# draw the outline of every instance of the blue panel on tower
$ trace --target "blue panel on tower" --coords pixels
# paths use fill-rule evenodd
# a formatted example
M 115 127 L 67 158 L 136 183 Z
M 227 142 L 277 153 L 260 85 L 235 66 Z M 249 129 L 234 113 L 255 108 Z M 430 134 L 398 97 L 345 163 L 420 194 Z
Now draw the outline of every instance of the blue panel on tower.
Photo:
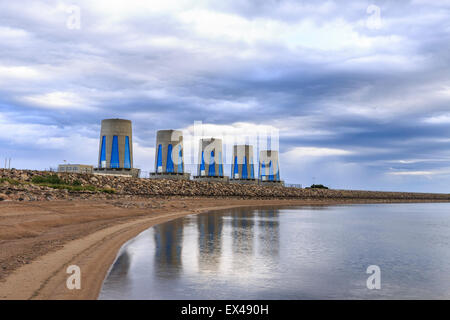
M 210 160 L 208 171 L 208 176 L 215 176 L 215 166 L 214 151 L 211 151 Z
M 125 147 L 124 164 L 124 168 L 131 168 L 131 163 L 130 158 L 131 160 L 130 149 L 130 145 L 129 138 L 127 135 L 125 138 Z
M 119 163 L 119 155 L 118 140 L 118 136 L 113 136 L 112 148 L 111 155 L 110 167 L 113 168 L 119 168 L 120 164 Z
M 247 161 L 246 155 L 245 157 L 244 155 L 244 163 L 242 171 L 242 178 L 244 179 L 248 179 Z
M 168 147 L 167 157 L 166 172 L 171 173 L 175 172 L 174 171 L 174 165 L 172 157 L 172 151 L 173 149 L 172 144 L 169 144 Z
M 101 153 L 99 167 L 103 168 L 106 167 L 106 136 L 104 136 L 102 137 L 101 148 Z
M 178 173 L 182 173 L 183 171 L 183 165 L 182 150 L 181 145 L 178 145 L 178 170 L 177 168 Z

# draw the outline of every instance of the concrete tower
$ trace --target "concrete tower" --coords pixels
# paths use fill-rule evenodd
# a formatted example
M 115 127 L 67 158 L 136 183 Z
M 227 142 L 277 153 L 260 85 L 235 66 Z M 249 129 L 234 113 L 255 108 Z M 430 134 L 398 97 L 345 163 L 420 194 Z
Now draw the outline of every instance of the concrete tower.
M 132 132 L 132 124 L 130 120 L 116 119 L 106 119 L 101 122 L 100 142 L 99 145 L 98 168 L 94 169 L 94 173 L 114 174 L 118 175 L 122 174 L 126 175 L 139 176 L 139 169 L 133 169 L 133 155 Z
M 259 183 L 265 185 L 278 185 L 276 184 L 284 185 L 283 181 L 281 181 L 280 177 L 279 160 L 278 151 L 270 150 L 261 150 L 259 158 Z
M 256 183 L 257 181 L 255 178 L 254 170 L 253 153 L 253 146 L 247 145 L 235 145 L 233 148 L 233 156 L 231 170 L 231 177 L 230 182 L 247 183 Z
M 211 139 L 200 139 L 199 144 L 199 152 L 197 170 L 197 176 L 194 177 L 194 179 L 204 181 L 219 181 L 224 182 L 228 181 L 228 177 L 224 176 L 223 162 L 222 143 L 222 139 L 209 138 Z
M 150 178 L 171 179 L 189 179 L 190 174 L 184 172 L 183 139 L 182 131 L 176 130 L 158 130 L 156 138 L 155 167 L 155 172 L 150 174 Z

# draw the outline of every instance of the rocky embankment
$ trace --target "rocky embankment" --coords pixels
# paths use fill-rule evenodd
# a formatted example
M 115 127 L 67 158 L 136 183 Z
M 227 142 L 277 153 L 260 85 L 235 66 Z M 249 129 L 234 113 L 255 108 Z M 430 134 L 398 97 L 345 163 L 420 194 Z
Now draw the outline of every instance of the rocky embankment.
M 268 186 L 229 184 L 213 182 L 203 182 L 179 180 L 154 180 L 134 178 L 87 174 L 55 173 L 25 170 L 8 170 L 0 169 L 0 200 L 27 201 L 34 201 L 68 199 L 89 199 L 96 198 L 100 199 L 131 198 L 137 196 L 149 197 L 164 196 L 223 197 L 232 197 L 262 199 L 343 199 L 401 201 L 450 201 L 450 194 L 440 194 L 362 191 L 290 188 L 278 186 Z

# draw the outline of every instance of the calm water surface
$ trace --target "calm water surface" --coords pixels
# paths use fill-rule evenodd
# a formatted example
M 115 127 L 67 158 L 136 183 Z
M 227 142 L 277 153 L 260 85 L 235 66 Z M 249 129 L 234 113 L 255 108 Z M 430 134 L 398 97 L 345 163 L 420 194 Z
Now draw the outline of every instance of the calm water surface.
M 99 299 L 377 299 L 381 298 L 392 299 L 408 298 L 417 299 L 450 299 L 450 204 L 381 204 L 319 207 L 237 209 L 185 217 L 150 228 L 123 246 L 104 283 Z M 367 277 L 366 270 L 369 265 L 378 265 L 381 269 L 381 290 L 368 290 L 366 284 Z

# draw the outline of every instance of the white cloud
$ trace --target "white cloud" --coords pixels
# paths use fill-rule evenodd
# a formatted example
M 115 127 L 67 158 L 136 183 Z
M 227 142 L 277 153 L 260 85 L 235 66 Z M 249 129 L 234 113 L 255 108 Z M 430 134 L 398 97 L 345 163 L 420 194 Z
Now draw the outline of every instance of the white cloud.
M 283 152 L 283 156 L 290 159 L 296 159 L 308 157 L 318 157 L 339 156 L 343 156 L 353 154 L 354 152 L 342 149 L 331 148 L 315 147 L 296 147 L 284 153 Z
M 33 67 L 23 66 L 8 66 L 0 65 L 0 78 L 3 79 L 8 78 L 29 79 L 36 79 L 41 76 L 40 72 L 34 68 Z
M 450 123 L 450 114 L 445 114 L 437 116 L 429 117 L 423 120 L 424 122 L 432 124 L 445 124 Z
M 398 171 L 394 172 L 390 172 L 387 174 L 393 175 L 406 176 L 413 175 L 411 176 L 416 176 L 429 175 L 438 174 L 438 172 L 428 171 Z
M 24 101 L 43 108 L 56 109 L 91 109 L 87 102 L 81 97 L 77 94 L 72 92 L 51 92 L 49 93 L 36 95 L 26 96 L 21 99 Z
M 14 40 L 24 40 L 24 39 L 29 37 L 29 33 L 25 30 L 16 28 L 1 26 L 0 27 L 0 37 L 3 41 Z
M 434 170 L 412 170 L 396 171 L 388 172 L 389 175 L 400 176 L 430 176 L 443 175 L 450 174 L 450 170 L 448 169 L 436 169 Z

